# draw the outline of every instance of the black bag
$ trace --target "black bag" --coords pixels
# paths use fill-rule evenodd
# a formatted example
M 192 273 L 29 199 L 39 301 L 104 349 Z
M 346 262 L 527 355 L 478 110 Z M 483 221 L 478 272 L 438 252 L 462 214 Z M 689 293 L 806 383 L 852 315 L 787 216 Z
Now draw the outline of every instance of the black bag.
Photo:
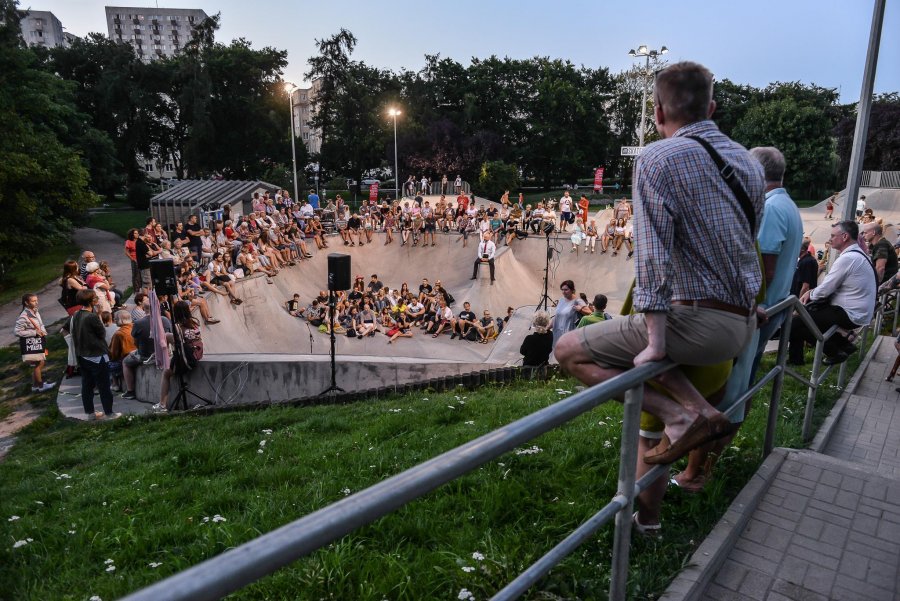
M 46 337 L 40 336 L 35 336 L 31 337 L 19 337 L 22 360 L 26 362 L 39 362 L 44 360 L 46 356 Z
M 469 341 L 478 341 L 478 330 L 474 327 L 470 327 L 466 333 L 464 338 Z
M 349 338 L 357 338 L 357 334 L 355 330 L 352 326 L 351 326 L 347 328 L 346 336 Z

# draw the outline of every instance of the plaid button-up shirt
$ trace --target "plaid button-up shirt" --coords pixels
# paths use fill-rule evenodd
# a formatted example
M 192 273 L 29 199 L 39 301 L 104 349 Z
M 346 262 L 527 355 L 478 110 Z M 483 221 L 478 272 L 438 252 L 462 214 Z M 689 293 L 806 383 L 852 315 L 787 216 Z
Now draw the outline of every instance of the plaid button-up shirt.
M 715 300 L 732 305 L 751 308 L 762 281 L 755 244 L 764 206 L 764 176 L 762 166 L 744 148 L 721 133 L 712 121 L 707 120 L 683 126 L 670 138 L 648 145 L 636 163 L 634 177 L 634 223 L 636 284 L 634 294 L 634 307 L 640 312 L 666 312 L 672 300 Z M 755 210 L 757 227 L 751 232 L 742 208 L 706 150 L 697 142 L 684 136 L 701 136 L 717 150 L 725 162 L 733 167 Z

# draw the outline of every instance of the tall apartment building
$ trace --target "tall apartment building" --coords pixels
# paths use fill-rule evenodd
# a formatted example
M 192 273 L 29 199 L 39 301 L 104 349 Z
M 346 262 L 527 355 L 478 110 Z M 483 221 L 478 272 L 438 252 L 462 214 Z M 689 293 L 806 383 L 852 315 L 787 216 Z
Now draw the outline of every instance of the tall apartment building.
M 37 46 L 49 48 L 58 47 L 68 47 L 68 41 L 60 21 L 51 11 L 22 10 L 21 15 L 21 35 L 28 46 Z
M 314 114 L 312 102 L 320 87 L 319 80 L 315 80 L 310 88 L 297 88 L 292 93 L 292 102 L 294 118 L 295 137 L 302 139 L 310 153 L 318 153 L 321 149 L 321 132 L 309 125 L 311 119 Z
M 105 10 L 108 27 L 108 35 L 111 40 L 131 44 L 137 55 L 145 62 L 177 55 L 191 38 L 191 29 L 209 16 L 201 9 L 148 8 L 144 7 L 122 7 L 106 6 Z

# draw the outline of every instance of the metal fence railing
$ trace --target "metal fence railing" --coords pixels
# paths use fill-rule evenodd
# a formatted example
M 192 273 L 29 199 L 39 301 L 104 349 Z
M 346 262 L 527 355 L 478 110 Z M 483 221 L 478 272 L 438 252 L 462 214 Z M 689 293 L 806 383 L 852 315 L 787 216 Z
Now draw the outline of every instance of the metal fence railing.
M 900 171 L 863 171 L 860 185 L 863 187 L 886 188 L 900 188 Z
M 668 466 L 656 466 L 635 483 L 640 416 L 644 383 L 673 367 L 673 363 L 667 360 L 637 367 L 605 382 L 584 390 L 308 515 L 127 596 L 126 601 L 198 601 L 218 599 L 245 586 L 383 516 L 519 446 L 573 419 L 610 399 L 625 396 L 617 493 L 607 504 L 495 595 L 493 600 L 509 600 L 518 598 L 600 528 L 614 519 L 615 525 L 609 598 L 622 601 L 626 596 L 632 520 L 631 515 L 634 498 L 667 470 Z M 731 405 L 719 408 L 728 416 L 770 382 L 772 386 L 763 450 L 764 458 L 774 449 L 776 427 L 785 373 L 809 387 L 803 435 L 808 435 L 818 388 L 832 368 L 821 369 L 824 343 L 837 329 L 820 332 L 803 305 L 792 295 L 767 310 L 769 317 L 785 312 L 775 366 Z M 811 377 L 807 379 L 786 367 L 789 339 L 795 313 L 814 334 L 817 340 Z M 862 332 L 861 353 L 867 338 L 868 325 Z M 875 321 L 884 319 L 881 310 Z

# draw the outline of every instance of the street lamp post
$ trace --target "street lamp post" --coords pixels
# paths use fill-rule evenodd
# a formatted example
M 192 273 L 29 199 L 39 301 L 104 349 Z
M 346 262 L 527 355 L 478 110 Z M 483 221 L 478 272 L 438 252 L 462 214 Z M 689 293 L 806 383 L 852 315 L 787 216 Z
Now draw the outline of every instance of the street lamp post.
M 398 159 L 397 128 L 397 117 L 402 114 L 400 110 L 395 108 L 389 108 L 388 114 L 393 118 L 394 134 L 394 148 L 395 168 L 394 172 L 395 180 L 395 200 L 399 201 L 399 182 Z
M 643 92 L 642 109 L 639 133 L 639 146 L 643 148 L 644 144 L 647 98 L 650 72 L 649 63 L 651 57 L 655 59 L 668 52 L 667 46 L 663 46 L 658 50 L 648 50 L 647 45 L 640 45 L 637 51 L 631 49 L 628 54 L 633 58 L 641 57 L 645 57 L 644 84 Z
M 294 202 L 299 202 L 298 186 L 297 181 L 297 167 L 295 143 L 295 128 L 293 108 L 293 94 L 297 87 L 290 83 L 285 83 L 285 89 L 289 96 L 290 111 L 292 158 L 293 166 L 293 176 L 294 198 Z

